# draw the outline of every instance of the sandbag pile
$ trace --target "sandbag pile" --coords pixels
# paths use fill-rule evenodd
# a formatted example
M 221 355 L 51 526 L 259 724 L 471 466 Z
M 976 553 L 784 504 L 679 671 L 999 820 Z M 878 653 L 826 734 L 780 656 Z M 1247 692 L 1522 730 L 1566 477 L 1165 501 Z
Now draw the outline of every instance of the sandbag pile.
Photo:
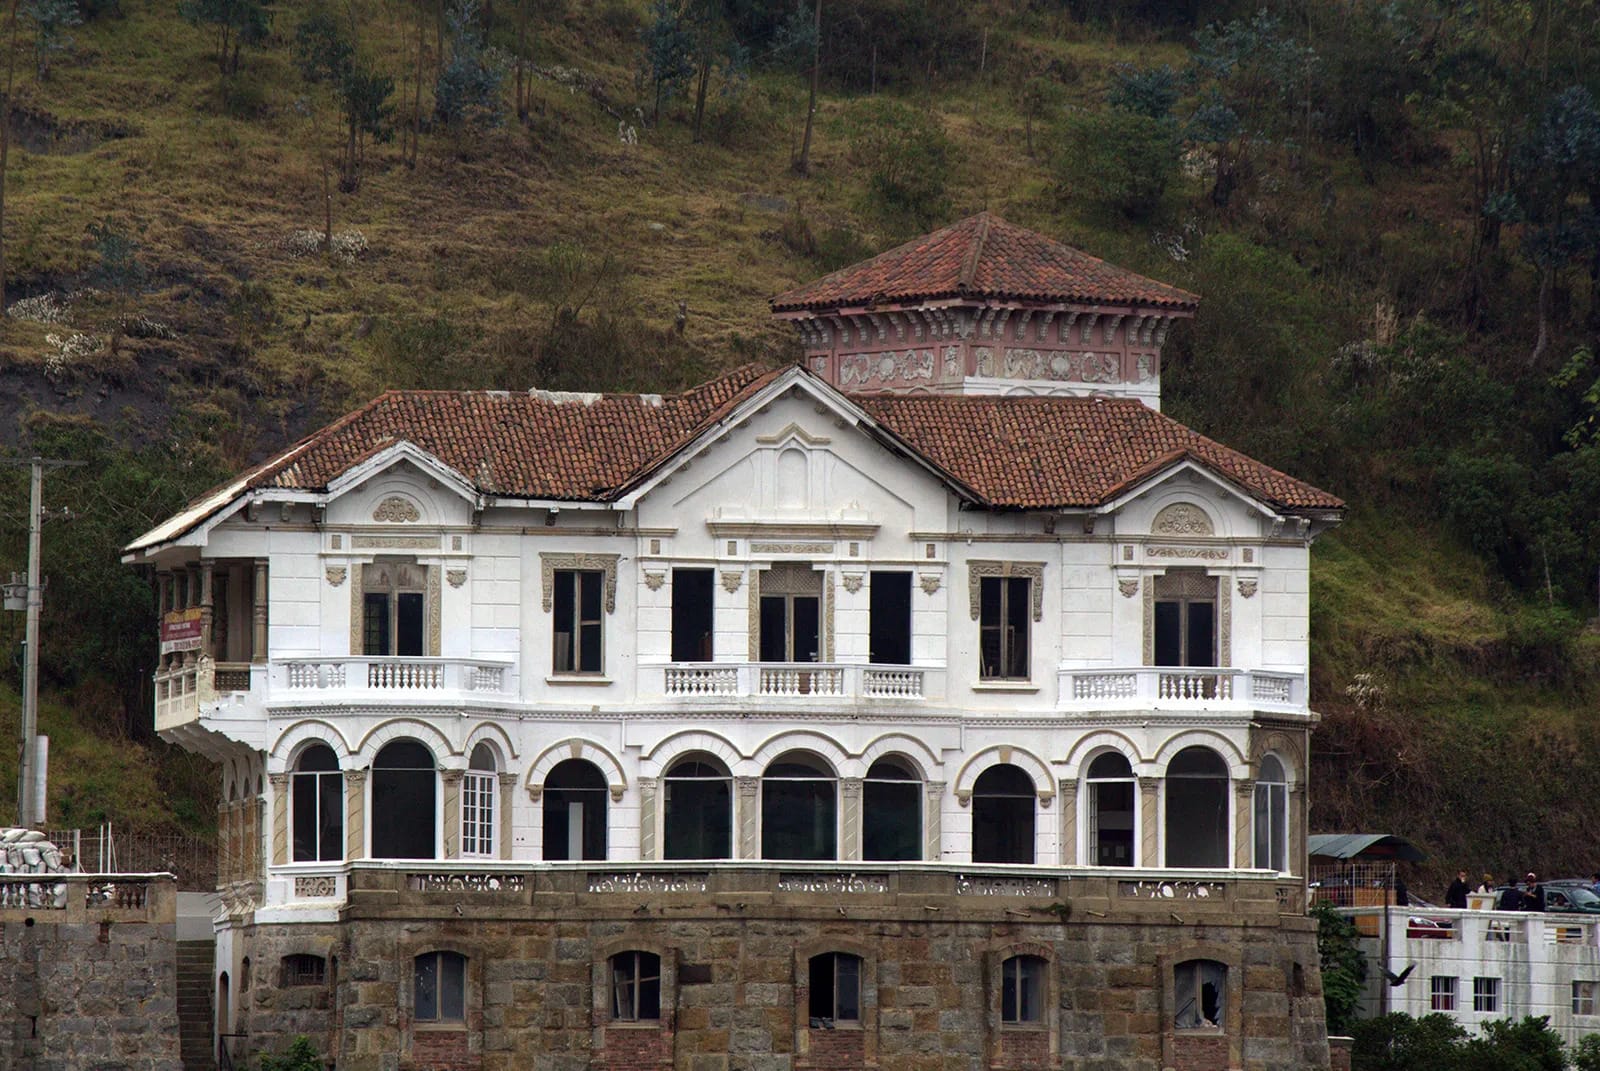
M 18 880 L 19 876 L 63 874 L 69 872 L 60 850 L 43 832 L 20 828 L 0 828 L 0 908 L 64 908 L 68 889 L 65 883 L 31 880 Z

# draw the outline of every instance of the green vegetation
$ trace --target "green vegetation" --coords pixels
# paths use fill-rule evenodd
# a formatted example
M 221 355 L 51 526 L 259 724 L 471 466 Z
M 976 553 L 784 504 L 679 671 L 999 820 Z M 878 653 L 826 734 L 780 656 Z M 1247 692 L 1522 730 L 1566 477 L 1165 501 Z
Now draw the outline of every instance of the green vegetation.
M 1319 900 L 1313 904 L 1311 913 L 1317 922 L 1317 942 L 1329 1035 L 1346 1036 L 1355 1020 L 1367 971 L 1367 962 L 1359 947 L 1358 935 L 1353 924 L 1328 902 Z
M 1402 1013 L 1394 1013 L 1352 1024 L 1354 1071 L 1564 1071 L 1568 1067 L 1566 1050 L 1559 1034 L 1549 1028 L 1547 1017 L 1485 1021 L 1478 1037 L 1468 1038 L 1466 1031 L 1444 1014 L 1431 1014 L 1415 1019 Z M 1592 1034 L 1575 1049 L 1580 1071 L 1586 1071 L 1584 1061 L 1593 1055 Z
M 1313 697 L 1320 712 L 1313 826 L 1392 830 L 1422 841 L 1442 868 L 1590 872 L 1600 846 L 1579 802 L 1600 796 L 1600 740 L 1586 715 L 1600 686 L 1600 638 L 1588 630 L 1600 557 L 1600 213 L 1597 29 L 1593 4 L 1456 5 L 1434 0 L 1204 2 L 831 0 L 821 6 L 784 0 L 499 0 L 496 4 L 301 0 L 40 0 L 21 9 L 3 171 L 7 319 L 0 322 L 0 442 L 94 461 L 50 480 L 50 503 L 79 515 L 48 530 L 47 692 L 120 761 L 152 757 L 148 779 L 203 830 L 210 804 L 178 753 L 149 740 L 149 594 L 114 558 L 119 544 L 216 479 L 390 386 L 672 390 L 744 360 L 792 357 L 793 339 L 765 314 L 767 296 L 982 207 L 1203 296 L 1200 316 L 1169 339 L 1163 378 L 1167 411 L 1214 436 L 1339 493 L 1355 506 L 1349 523 L 1317 545 L 1312 583 Z M 57 761 L 52 789 L 65 801 L 111 769 Z M 119 822 L 157 821 L 134 793 L 99 800 Z M 0 535 L 0 568 L 20 568 L 20 510 Z M 1491 799 L 1504 820 L 1464 826 Z M 17 473 L 6 472 L 0 501 L 18 502 Z

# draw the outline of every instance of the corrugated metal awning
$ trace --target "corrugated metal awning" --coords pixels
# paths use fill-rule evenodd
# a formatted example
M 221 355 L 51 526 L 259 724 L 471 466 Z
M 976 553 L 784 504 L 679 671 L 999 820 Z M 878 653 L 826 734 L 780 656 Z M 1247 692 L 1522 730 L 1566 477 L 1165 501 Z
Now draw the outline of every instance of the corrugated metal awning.
M 1308 854 L 1313 858 L 1350 859 L 1384 859 L 1420 862 L 1426 859 L 1426 854 L 1403 837 L 1389 834 L 1313 834 L 1308 839 Z

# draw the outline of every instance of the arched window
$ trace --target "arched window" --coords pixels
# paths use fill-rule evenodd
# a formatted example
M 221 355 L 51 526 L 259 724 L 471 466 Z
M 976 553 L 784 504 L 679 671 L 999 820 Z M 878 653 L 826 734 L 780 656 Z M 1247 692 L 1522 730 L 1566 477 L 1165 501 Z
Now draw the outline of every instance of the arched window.
M 1031 779 L 1022 769 L 1010 764 L 997 764 L 986 769 L 975 781 L 972 797 L 972 858 L 974 862 L 1011 863 L 1034 863 L 1036 790 Z
M 1122 754 L 1112 751 L 1097 756 L 1088 767 L 1085 818 L 1087 834 L 1087 862 L 1094 866 L 1135 866 L 1135 833 L 1136 793 L 1134 777 L 1129 761 Z
M 414 962 L 414 1020 L 419 1023 L 465 1023 L 465 956 L 449 951 L 436 951 L 417 956 Z
M 284 988 L 300 986 L 320 986 L 326 984 L 327 972 L 327 964 L 323 957 L 306 953 L 295 953 L 283 957 L 280 966 L 280 986 Z
M 471 753 L 468 770 L 463 778 L 461 792 L 461 852 L 463 856 L 494 857 L 496 837 L 495 832 L 498 786 L 496 757 L 491 746 L 485 742 L 479 742 Z
M 875 761 L 869 769 L 863 787 L 862 843 L 864 860 L 917 860 L 922 858 L 922 807 L 923 787 L 916 775 L 902 759 L 884 758 Z
M 861 985 L 862 963 L 861 957 L 846 953 L 825 953 L 811 958 L 808 965 L 809 997 L 809 1019 L 824 1021 L 824 1025 L 836 1022 L 859 1023 L 861 1016 Z
M 344 856 L 344 817 L 345 807 L 343 777 L 333 750 L 324 744 L 314 744 L 300 754 L 291 778 L 291 800 L 294 862 L 341 860 Z
M 700 754 L 683 757 L 669 769 L 664 779 L 664 833 L 663 856 L 668 859 L 731 859 L 732 802 L 731 797 L 731 778 L 727 769 L 711 756 Z
M 642 951 L 628 951 L 611 956 L 612 1019 L 619 1021 L 652 1021 L 660 1019 L 661 975 L 660 957 L 654 953 Z
M 432 752 L 415 740 L 396 740 L 379 751 L 373 763 L 370 818 L 373 858 L 430 859 L 435 857 L 437 822 L 436 813 L 437 773 Z
M 1165 839 L 1167 865 L 1173 867 L 1204 867 L 1219 868 L 1228 866 L 1228 771 L 1223 759 L 1214 751 L 1206 747 L 1192 746 L 1179 751 L 1167 766 Z
M 1189 960 L 1174 966 L 1175 1026 L 1180 1029 L 1220 1030 L 1224 1023 L 1227 968 L 1223 963 L 1207 960 Z
M 1001 1022 L 1008 1025 L 1037 1024 L 1043 1022 L 1045 998 L 1046 961 L 1038 956 L 1020 955 L 1007 958 L 1002 965 Z
M 570 759 L 557 764 L 546 778 L 543 799 L 544 823 L 544 859 L 549 860 L 604 860 L 607 852 L 606 802 L 608 791 L 604 776 L 594 764 L 581 759 Z
M 799 752 L 788 752 L 769 765 L 762 778 L 762 858 L 769 859 L 819 860 L 837 858 L 837 781 L 833 773 L 818 758 Z
M 1269 754 L 1263 757 L 1260 763 L 1253 801 L 1254 845 L 1254 863 L 1256 867 L 1283 873 L 1289 870 L 1288 859 L 1287 782 L 1283 764 L 1277 757 Z

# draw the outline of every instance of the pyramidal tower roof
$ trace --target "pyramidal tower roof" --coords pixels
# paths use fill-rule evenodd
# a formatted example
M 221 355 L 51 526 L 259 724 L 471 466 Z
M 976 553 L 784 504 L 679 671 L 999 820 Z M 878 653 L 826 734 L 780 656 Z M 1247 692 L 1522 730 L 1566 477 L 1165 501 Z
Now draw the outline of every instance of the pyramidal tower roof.
M 982 212 L 772 298 L 770 307 L 777 313 L 832 309 L 876 308 L 944 300 L 1131 305 L 1193 311 L 1199 296 L 1119 267 L 987 212 Z

